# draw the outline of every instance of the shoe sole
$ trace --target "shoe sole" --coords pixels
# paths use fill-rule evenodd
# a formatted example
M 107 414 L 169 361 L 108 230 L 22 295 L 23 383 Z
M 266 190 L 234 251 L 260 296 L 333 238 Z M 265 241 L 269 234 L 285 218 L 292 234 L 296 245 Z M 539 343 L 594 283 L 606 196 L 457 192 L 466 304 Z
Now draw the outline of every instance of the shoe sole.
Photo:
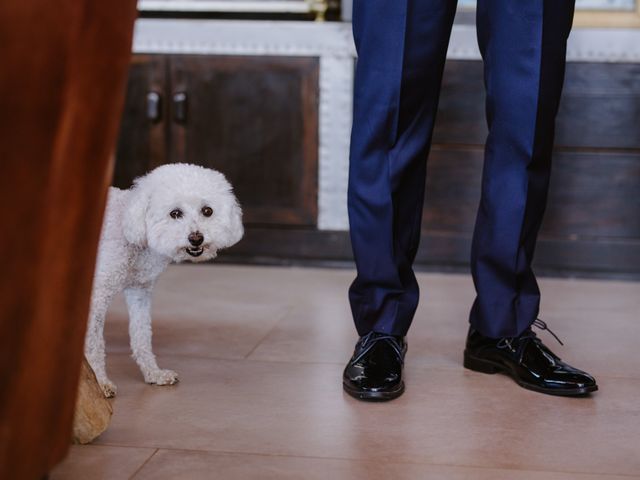
M 522 381 L 509 370 L 500 364 L 489 360 L 480 359 L 471 355 L 465 349 L 463 366 L 470 370 L 482 373 L 489 374 L 503 373 L 513 379 L 517 384 L 523 388 L 540 393 L 557 396 L 576 397 L 586 396 L 598 390 L 598 385 L 580 388 L 570 389 L 551 389 L 542 387 Z
M 352 397 L 362 401 L 377 402 L 383 402 L 392 400 L 400 396 L 404 393 L 405 387 L 404 382 L 401 382 L 398 389 L 392 391 L 378 392 L 364 391 L 353 389 L 343 383 L 343 390 Z

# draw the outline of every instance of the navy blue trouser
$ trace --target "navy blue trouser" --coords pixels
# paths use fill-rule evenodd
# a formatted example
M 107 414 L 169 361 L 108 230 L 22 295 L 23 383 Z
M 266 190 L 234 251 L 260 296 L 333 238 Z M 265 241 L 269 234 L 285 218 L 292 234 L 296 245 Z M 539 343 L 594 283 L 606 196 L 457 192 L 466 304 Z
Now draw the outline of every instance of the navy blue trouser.
M 348 203 L 352 243 L 358 272 L 348 294 L 359 335 L 374 331 L 398 335 L 406 335 L 418 304 L 419 291 L 412 265 L 419 243 L 426 169 L 446 53 L 457 0 L 354 0 L 353 32 L 358 54 L 351 147 Z M 484 335 L 495 338 L 516 336 L 529 327 L 539 313 L 540 293 L 531 265 L 537 236 L 545 208 L 549 179 L 555 120 L 564 77 L 566 43 L 573 17 L 574 0 L 478 0 L 477 15 L 478 39 L 485 66 L 486 110 L 489 133 L 486 143 L 481 198 L 472 245 L 471 266 L 477 296 L 471 310 L 470 324 Z

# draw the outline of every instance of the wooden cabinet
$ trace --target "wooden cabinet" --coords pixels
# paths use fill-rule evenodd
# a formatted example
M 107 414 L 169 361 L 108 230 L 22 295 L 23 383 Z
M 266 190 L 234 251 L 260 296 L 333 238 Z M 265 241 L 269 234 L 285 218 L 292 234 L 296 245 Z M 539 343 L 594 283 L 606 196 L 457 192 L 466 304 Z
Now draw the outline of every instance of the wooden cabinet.
M 168 126 L 164 119 L 168 117 L 168 104 L 166 100 L 166 58 L 162 56 L 146 55 L 138 55 L 133 57 L 129 72 L 126 100 L 120 126 L 119 138 L 116 151 L 116 162 L 114 174 L 113 185 L 120 188 L 127 188 L 131 186 L 133 179 L 166 162 L 168 157 L 166 143 L 168 139 L 167 131 Z
M 639 64 L 570 62 L 567 66 L 563 94 L 556 122 L 556 136 L 548 204 L 539 237 L 535 263 L 541 270 L 636 275 L 640 272 L 640 101 L 640 68 Z M 480 193 L 484 145 L 487 133 L 484 106 L 483 65 L 477 61 L 448 61 L 446 65 L 432 152 L 429 158 L 422 242 L 418 258 L 420 263 L 444 263 L 448 265 L 467 265 L 472 235 Z
M 225 174 L 234 187 L 245 213 L 244 219 L 247 226 L 273 225 L 315 227 L 317 219 L 318 161 L 318 59 L 314 57 L 167 55 L 139 55 L 134 58 L 129 79 L 129 88 L 118 147 L 114 185 L 126 189 L 134 178 L 163 163 L 183 162 L 197 164 L 216 169 Z
M 114 185 L 127 188 L 135 177 L 165 162 L 189 162 L 221 170 L 232 181 L 245 212 L 246 235 L 243 241 L 222 256 L 238 261 L 313 262 L 350 261 L 351 253 L 346 220 L 327 224 L 317 220 L 346 206 L 346 180 L 352 79 L 350 58 L 333 52 L 326 57 L 308 55 L 288 56 L 286 45 L 271 55 L 173 54 L 135 56 L 129 79 L 129 89 L 118 148 Z M 537 271 L 594 272 L 600 274 L 637 275 L 640 267 L 640 122 L 640 66 L 636 64 L 573 63 L 568 63 L 564 92 L 556 124 L 556 143 L 548 209 L 541 229 L 536 257 Z M 450 60 L 446 66 L 428 170 L 422 239 L 415 263 L 450 268 L 467 269 L 472 235 L 479 198 L 486 127 L 482 62 Z M 217 31 L 222 43 L 228 37 Z M 239 43 L 245 50 L 255 46 Z

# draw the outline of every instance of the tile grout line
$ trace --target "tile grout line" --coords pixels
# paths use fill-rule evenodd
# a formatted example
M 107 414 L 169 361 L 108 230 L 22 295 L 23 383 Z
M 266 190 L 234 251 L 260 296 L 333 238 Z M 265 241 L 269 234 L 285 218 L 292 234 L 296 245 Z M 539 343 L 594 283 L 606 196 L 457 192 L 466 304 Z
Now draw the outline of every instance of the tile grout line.
M 156 448 L 153 453 L 136 471 L 128 480 L 132 480 L 144 467 L 159 450 L 179 452 L 211 454 L 217 456 L 227 455 L 232 456 L 255 456 L 273 458 L 297 458 L 313 460 L 331 460 L 345 462 L 368 462 L 369 460 L 365 458 L 353 458 L 328 456 L 296 455 L 256 452 L 244 452 L 220 450 L 189 449 L 185 448 L 157 447 L 143 447 L 146 448 Z M 390 462 L 400 465 L 429 466 L 441 467 L 460 468 L 491 470 L 500 470 L 520 472 L 557 473 L 570 475 L 593 476 L 605 476 L 631 478 L 638 478 L 637 474 L 615 473 L 594 473 L 578 471 L 564 470 L 545 470 L 538 468 L 521 468 L 475 465 L 408 461 Z M 100 444 L 103 446 L 126 448 L 140 448 L 142 447 L 132 445 Z
M 266 333 L 241 360 L 248 360 L 249 358 L 257 349 L 276 329 L 279 324 L 292 312 L 292 307 L 289 303 L 286 310 L 283 314 Z
M 271 329 L 245 357 L 238 357 L 234 358 L 209 356 L 194 354 L 172 353 L 156 353 L 156 357 L 162 357 L 189 358 L 195 360 L 202 360 L 232 362 L 249 362 L 262 363 L 289 364 L 296 365 L 300 364 L 307 365 L 325 365 L 344 366 L 343 362 L 336 361 L 320 360 L 316 361 L 310 360 L 302 360 L 296 359 L 288 360 L 253 358 L 248 358 L 257 348 L 271 333 L 273 329 Z M 461 364 L 456 366 L 417 364 L 413 364 L 410 362 L 405 362 L 405 367 L 409 366 L 411 369 L 447 371 L 460 370 L 466 373 L 474 375 L 479 373 L 464 369 Z M 615 380 L 623 380 L 640 381 L 640 377 L 629 376 L 610 374 L 593 371 L 594 375 L 599 378 L 605 378 Z M 131 354 L 120 352 L 107 352 L 107 355 L 118 355 L 130 358 Z M 485 374 L 477 374 L 481 376 Z
M 160 449 L 161 448 L 155 448 L 155 449 L 151 455 L 139 466 L 129 478 L 129 480 L 131 480 L 141 472 L 141 471 L 156 454 Z M 129 448 L 131 447 L 126 447 Z

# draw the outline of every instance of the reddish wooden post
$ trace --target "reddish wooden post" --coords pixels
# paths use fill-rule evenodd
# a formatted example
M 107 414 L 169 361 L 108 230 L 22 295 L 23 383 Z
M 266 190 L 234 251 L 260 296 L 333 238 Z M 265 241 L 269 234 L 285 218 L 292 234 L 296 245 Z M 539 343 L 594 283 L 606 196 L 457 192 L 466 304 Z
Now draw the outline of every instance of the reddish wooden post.
M 0 274 L 0 478 L 39 479 L 65 456 L 69 445 L 97 245 L 108 184 L 111 177 L 113 152 L 124 97 L 136 4 L 135 0 L 98 1 L 86 0 L 3 0 L 0 4 L 0 200 L 1 217 L 0 250 L 3 259 Z

